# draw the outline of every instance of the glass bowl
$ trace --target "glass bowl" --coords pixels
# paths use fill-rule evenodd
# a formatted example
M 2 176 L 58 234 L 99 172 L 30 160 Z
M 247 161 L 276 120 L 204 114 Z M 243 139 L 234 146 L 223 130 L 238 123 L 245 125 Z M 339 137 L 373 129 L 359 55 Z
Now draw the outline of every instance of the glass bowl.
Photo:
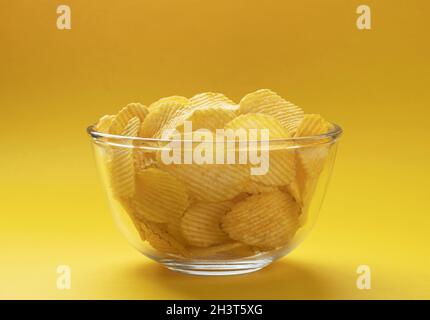
M 226 145 L 234 146 L 234 161 L 226 160 L 226 155 L 219 157 L 220 161 L 209 163 L 193 158 L 199 145 L 195 140 L 185 138 L 169 140 L 121 136 L 98 132 L 94 125 L 86 129 L 92 140 L 97 163 L 108 198 L 115 223 L 127 240 L 143 254 L 172 270 L 189 274 L 208 275 L 224 275 L 241 274 L 256 271 L 286 255 L 298 246 L 312 228 L 319 212 L 333 167 L 339 138 L 343 129 L 333 123 L 331 131 L 323 135 L 284 139 L 254 140 L 243 146 L 237 140 L 224 142 L 222 148 L 216 149 L 218 141 L 212 144 L 212 150 L 218 155 L 223 150 L 227 154 Z M 172 141 L 181 148 L 179 155 L 181 160 L 171 164 L 166 157 L 172 161 Z M 240 162 L 240 155 L 243 150 L 247 151 L 251 160 L 251 151 L 255 151 L 254 163 Z M 264 162 L 267 169 L 257 175 L 250 168 L 263 167 Z

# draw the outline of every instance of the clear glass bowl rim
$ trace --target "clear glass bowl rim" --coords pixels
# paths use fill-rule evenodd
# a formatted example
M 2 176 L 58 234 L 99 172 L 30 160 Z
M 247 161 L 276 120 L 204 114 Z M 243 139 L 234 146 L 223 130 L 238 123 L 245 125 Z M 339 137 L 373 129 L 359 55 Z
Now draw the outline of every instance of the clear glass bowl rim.
M 101 139 L 107 139 L 111 140 L 125 141 L 129 143 L 134 141 L 143 143 L 148 142 L 170 142 L 174 141 L 183 142 L 192 142 L 191 140 L 181 139 L 165 139 L 157 138 L 135 137 L 119 135 L 112 134 L 100 132 L 96 130 L 96 125 L 94 124 L 87 127 L 87 132 L 92 138 L 96 140 Z M 342 134 L 343 130 L 340 126 L 335 123 L 331 122 L 333 129 L 326 133 L 318 135 L 308 136 L 295 137 L 291 138 L 284 138 L 270 139 L 263 142 L 274 142 L 278 143 L 289 142 L 295 143 L 294 142 L 306 141 L 310 142 L 311 141 L 316 143 L 320 142 L 322 143 L 327 142 L 327 139 L 332 142 L 336 141 Z M 262 142 L 262 140 L 251 141 L 251 140 L 247 142 Z M 229 140 L 226 140 L 221 143 L 229 142 Z

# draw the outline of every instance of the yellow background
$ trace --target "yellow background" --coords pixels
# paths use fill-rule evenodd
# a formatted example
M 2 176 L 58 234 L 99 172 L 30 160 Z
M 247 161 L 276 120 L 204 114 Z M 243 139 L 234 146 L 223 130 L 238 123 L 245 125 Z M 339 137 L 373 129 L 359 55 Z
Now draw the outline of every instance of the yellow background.
M 56 8 L 62 1 L 1 1 L 0 3 L 0 132 L 1 146 L 0 169 L 0 298 L 98 298 L 181 299 L 196 298 L 341 298 L 430 298 L 429 117 L 429 26 L 430 6 L 427 1 L 377 1 L 329 0 L 263 1 L 239 0 L 65 1 L 72 9 L 72 30 L 56 30 Z M 113 224 L 95 165 L 85 128 L 103 114 L 115 112 L 120 106 L 132 101 L 150 102 L 160 97 L 175 94 L 190 96 L 197 92 L 220 91 L 237 101 L 247 92 L 268 87 L 301 106 L 308 112 L 319 113 L 343 126 L 345 133 L 342 139 L 330 187 L 316 227 L 305 242 L 289 256 L 259 272 L 245 276 L 217 278 L 190 277 L 168 271 L 141 255 L 125 242 Z M 364 3 L 370 5 L 372 12 L 372 31 L 361 31 L 356 28 L 356 7 Z M 61 263 L 72 267 L 72 290 L 56 290 L 56 268 Z M 370 265 L 372 273 L 372 289 L 363 291 L 356 288 L 356 267 L 362 264 Z

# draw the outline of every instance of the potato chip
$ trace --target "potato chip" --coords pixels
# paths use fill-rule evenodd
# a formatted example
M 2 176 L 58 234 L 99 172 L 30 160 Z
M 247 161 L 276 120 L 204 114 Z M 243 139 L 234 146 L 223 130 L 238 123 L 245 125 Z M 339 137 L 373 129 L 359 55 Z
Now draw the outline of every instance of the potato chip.
M 138 216 L 152 222 L 165 223 L 179 221 L 189 203 L 185 185 L 180 181 L 170 174 L 159 169 L 155 168 L 149 168 L 139 172 L 136 176 L 136 191 L 133 203 L 135 209 Z
M 126 141 L 123 143 L 131 145 L 128 147 L 117 147 L 112 148 L 112 159 L 110 165 L 110 171 L 111 173 L 110 178 L 112 190 L 115 197 L 120 198 L 124 197 L 127 198 L 133 196 L 135 190 L 134 177 L 135 172 L 134 167 L 133 151 L 132 146 L 132 141 Z M 121 135 L 131 137 L 136 136 L 140 126 L 140 121 L 138 117 L 132 117 L 129 121 L 121 133 Z
M 173 254 L 178 254 L 184 257 L 189 256 L 189 253 L 185 247 L 167 232 L 163 226 L 147 221 L 141 222 L 141 227 L 145 232 L 147 240 L 152 247 L 157 250 L 164 253 Z
M 310 177 L 317 177 L 323 169 L 329 150 L 329 145 L 315 143 L 311 140 L 306 142 L 306 140 L 300 143 L 304 146 L 298 150 L 298 155 L 307 176 Z M 295 137 L 303 137 L 319 135 L 327 133 L 332 129 L 332 125 L 317 114 L 306 114 L 298 127 Z
M 150 112 L 142 123 L 140 131 L 138 135 L 142 137 L 153 138 L 162 138 L 162 131 L 169 122 L 178 115 L 180 111 L 188 107 L 188 104 L 179 101 L 173 100 L 166 100 L 155 105 L 150 108 Z
M 268 129 L 270 134 L 269 139 L 275 139 L 290 138 L 291 136 L 287 130 L 282 126 L 279 120 L 272 116 L 267 114 L 257 113 L 249 113 L 247 114 L 240 115 L 230 122 L 226 124 L 225 129 L 231 129 L 235 130 L 240 129 Z M 260 132 L 257 136 L 257 139 L 261 139 L 261 135 Z
M 140 127 L 140 120 L 137 116 L 129 119 L 125 127 L 121 133 L 119 133 L 123 136 L 130 137 L 136 137 L 139 129 Z M 126 143 L 128 143 L 131 145 L 132 143 L 127 141 Z
M 296 183 L 298 187 L 300 194 L 301 203 L 304 208 L 307 208 L 315 190 L 318 181 L 319 175 L 309 174 L 308 173 L 299 157 L 299 161 L 297 161 L 297 165 L 296 169 L 297 169 Z M 301 151 L 303 150 L 298 150 Z
M 297 163 L 297 175 L 296 180 L 301 193 L 302 203 L 302 210 L 303 214 L 301 218 L 301 224 L 306 223 L 307 217 L 315 191 L 316 191 L 322 170 L 329 155 L 329 146 L 323 144 L 312 147 L 299 149 L 299 155 Z M 315 155 L 321 152 L 321 158 L 315 158 Z M 303 159 L 306 159 L 307 167 L 305 167 Z M 309 167 L 310 163 L 315 165 L 313 167 Z
M 193 131 L 201 129 L 206 129 L 214 133 L 218 129 L 223 129 L 225 125 L 236 117 L 236 114 L 231 110 L 216 106 L 211 107 L 207 107 L 195 110 L 187 115 L 184 120 L 191 122 Z M 183 132 L 182 126 L 178 126 L 177 129 L 178 131 Z
M 276 187 L 271 186 L 267 186 L 261 183 L 256 182 L 252 180 L 250 180 L 246 182 L 243 188 L 243 191 L 250 194 L 258 194 L 262 193 L 275 191 L 278 190 Z
M 302 192 L 299 184 L 297 179 L 294 179 L 290 184 L 283 186 L 279 189 L 282 191 L 289 193 L 297 203 L 300 206 L 302 206 Z
M 133 211 L 127 211 L 127 213 L 130 218 L 135 229 L 138 233 L 140 241 L 145 242 L 143 241 L 147 241 L 147 234 L 145 230 L 142 226 L 142 222 L 135 217 Z
M 162 124 L 160 132 L 169 129 L 175 129 L 180 132 L 183 132 L 183 126 L 185 121 L 190 121 L 193 125 L 193 130 L 203 129 L 214 130 L 218 128 L 220 129 L 224 128 L 224 124 L 234 118 L 236 114 L 233 112 L 239 108 L 228 98 L 221 94 L 208 92 L 196 95 L 188 100 L 189 104 L 177 111 L 171 119 Z
M 249 169 L 246 164 L 227 164 L 225 159 L 226 155 L 225 148 L 225 144 L 216 142 L 210 136 L 209 140 L 205 140 L 207 148 L 200 148 L 205 144 L 192 139 L 195 132 L 181 136 L 173 136 L 173 142 L 167 143 L 161 148 L 157 154 L 157 166 L 173 175 L 185 183 L 192 197 L 198 201 L 215 202 L 229 200 L 237 196 L 241 191 L 242 185 L 249 174 Z M 217 147 L 221 147 L 224 158 L 219 162 L 217 158 Z M 175 140 L 182 138 L 187 142 Z
M 130 103 L 119 111 L 112 123 L 109 130 L 109 133 L 117 135 L 121 134 L 126 126 L 129 120 L 134 117 L 138 117 L 141 123 L 145 118 L 148 113 L 147 107 L 139 103 Z
M 301 226 L 307 221 L 307 215 L 308 211 L 313 194 L 317 185 L 318 180 L 318 176 L 314 177 L 307 175 L 299 158 L 296 164 L 296 177 L 292 183 L 286 186 L 281 188 L 281 190 L 290 194 L 294 198 L 301 208 L 301 212 L 299 222 Z
M 225 124 L 235 118 L 236 114 L 230 109 L 218 106 L 210 106 L 190 105 L 178 111 L 173 118 L 164 125 L 163 130 L 170 129 L 175 129 L 180 133 L 184 132 L 184 123 L 186 121 L 192 124 L 192 130 L 196 131 L 200 129 L 206 129 L 214 133 L 216 129 L 223 129 Z
M 146 150 L 140 149 L 136 149 L 133 154 L 134 158 L 134 162 L 135 172 L 137 173 L 145 169 L 154 165 L 156 161 L 155 158 L 155 154 L 154 152 L 150 152 Z
M 267 174 L 263 175 L 251 175 L 251 179 L 257 182 L 262 183 L 266 185 L 277 186 L 281 186 L 290 184 L 294 179 L 295 174 L 295 170 L 296 154 L 294 149 L 290 148 L 290 142 L 286 142 L 281 145 L 276 145 L 276 143 L 270 144 L 270 149 L 268 153 L 269 159 L 269 170 Z M 265 157 L 263 154 L 263 158 Z
M 136 217 L 133 206 L 131 204 L 130 198 L 120 198 L 119 201 L 126 212 L 130 218 L 135 228 L 138 232 L 141 240 L 146 242 L 146 236 L 144 228 L 142 228 L 141 223 L 137 217 Z
M 181 221 L 179 220 L 177 221 L 171 222 L 166 225 L 166 230 L 169 234 L 170 235 L 179 242 L 183 244 L 186 244 L 187 242 L 182 233 L 181 225 Z
M 279 190 L 288 194 L 292 197 L 301 208 L 303 207 L 303 198 L 306 180 L 305 176 L 304 175 L 304 171 L 300 161 L 296 161 L 296 175 L 293 181 L 290 183 L 284 186 L 279 187 Z
M 271 249 L 283 246 L 290 242 L 298 228 L 299 224 L 299 208 L 293 198 L 287 194 L 280 191 L 269 192 L 251 196 L 234 206 L 222 219 L 222 228 L 232 239 L 261 248 Z
M 155 108 L 157 108 L 161 105 L 173 105 L 178 104 L 183 105 L 187 105 L 189 104 L 189 100 L 185 97 L 176 95 L 172 96 L 166 97 L 160 99 L 153 103 L 149 105 L 148 109 L 150 111 Z
M 142 241 L 146 241 L 147 239 L 147 234 L 142 226 L 141 222 L 136 219 L 134 225 L 139 234 L 140 240 Z
M 109 129 L 115 117 L 114 115 L 106 115 L 102 117 L 101 117 L 96 126 L 96 130 L 99 132 L 105 133 L 109 133 Z
M 236 203 L 241 201 L 250 196 L 249 195 L 249 194 L 242 189 L 242 192 L 235 197 L 230 200 L 233 206 Z
M 319 145 L 311 147 L 305 147 L 298 150 L 298 154 L 299 158 L 308 177 L 318 177 L 322 171 L 324 167 L 326 158 L 327 158 L 329 151 L 329 146 L 325 145 Z
M 182 234 L 189 244 L 198 247 L 207 247 L 225 242 L 229 239 L 225 233 L 220 228 L 221 219 L 228 210 L 230 210 L 230 204 L 221 202 L 219 203 L 197 203 L 187 209 L 184 214 L 181 220 L 181 226 Z
M 196 109 L 192 106 L 190 105 L 186 105 L 178 110 L 177 110 L 173 116 L 160 127 L 158 136 L 159 135 L 161 138 L 165 138 L 165 134 L 166 130 L 172 130 L 174 129 L 181 133 L 181 131 L 185 121 L 191 116 Z
M 312 136 L 324 134 L 328 132 L 333 128 L 332 124 L 323 119 L 319 114 L 305 114 L 299 124 L 295 133 L 295 137 L 299 137 Z
M 240 102 L 240 114 L 257 113 L 262 113 L 271 115 L 280 121 L 281 125 L 287 129 L 290 134 L 294 133 L 299 123 L 303 117 L 303 110 L 299 107 L 285 100 L 274 92 L 267 89 L 261 89 L 244 96 Z
M 160 159 L 159 153 L 157 156 L 157 165 L 164 170 L 170 173 L 184 183 L 192 196 L 201 201 L 216 202 L 229 200 L 237 196 L 241 191 L 243 183 L 249 174 L 247 168 L 242 165 L 228 164 L 165 164 Z
M 208 92 L 197 94 L 190 99 L 190 104 L 198 109 L 203 108 L 207 109 L 208 108 L 220 108 L 228 110 L 235 111 L 239 109 L 238 105 L 224 95 L 220 93 Z
M 291 148 L 292 144 L 289 142 L 272 142 L 268 143 L 268 147 L 264 149 L 259 145 L 247 147 L 249 152 L 253 148 L 260 153 L 261 163 L 268 163 L 268 169 L 267 173 L 260 175 L 251 175 L 251 179 L 257 182 L 270 186 L 279 186 L 288 184 L 293 180 L 295 173 L 295 151 Z M 234 130 L 243 129 L 258 129 L 257 139 L 261 139 L 260 129 L 265 129 L 269 130 L 269 139 L 279 139 L 290 138 L 288 131 L 281 125 L 280 121 L 270 115 L 264 114 L 256 114 L 251 113 L 239 116 L 230 122 L 226 124 L 225 129 L 230 129 Z M 255 166 L 249 163 L 249 167 Z M 250 139 L 249 134 L 247 139 Z

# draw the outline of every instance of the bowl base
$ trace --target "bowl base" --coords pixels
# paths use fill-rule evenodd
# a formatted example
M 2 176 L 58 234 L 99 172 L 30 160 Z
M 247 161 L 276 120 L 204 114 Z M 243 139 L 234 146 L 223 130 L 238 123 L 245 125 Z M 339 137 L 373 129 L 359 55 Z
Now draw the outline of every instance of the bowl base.
M 166 259 L 158 261 L 170 270 L 190 275 L 219 276 L 223 276 L 245 274 L 257 271 L 269 265 L 274 260 L 265 258 L 267 259 L 259 259 L 243 261 L 195 261 L 185 261 Z

